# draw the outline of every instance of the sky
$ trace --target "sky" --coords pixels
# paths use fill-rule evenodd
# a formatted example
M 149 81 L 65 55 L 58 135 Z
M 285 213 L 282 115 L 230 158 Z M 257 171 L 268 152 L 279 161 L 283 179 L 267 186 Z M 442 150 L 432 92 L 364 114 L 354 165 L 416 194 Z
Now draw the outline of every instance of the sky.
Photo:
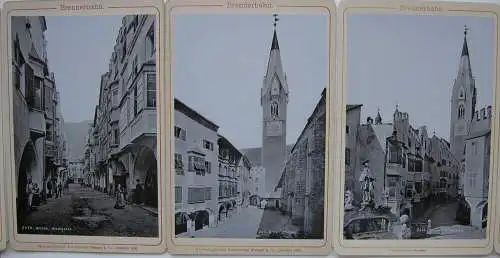
M 173 65 L 172 76 L 174 96 L 219 126 L 219 133 L 225 136 L 238 148 L 258 147 L 262 145 L 262 108 L 260 104 L 260 93 L 267 65 L 273 34 L 273 18 L 271 14 L 175 14 L 174 21 L 172 51 Z M 289 101 L 287 109 L 287 144 L 294 144 L 320 98 L 322 90 L 328 85 L 328 16 L 320 14 L 294 15 L 279 15 L 277 31 L 283 68 L 287 76 L 289 91 Z
M 366 121 L 367 116 L 375 117 L 379 108 L 384 122 L 389 122 L 397 104 L 400 111 L 408 112 L 411 124 L 417 128 L 422 125 L 427 125 L 429 134 L 434 133 L 449 140 L 450 126 L 450 109 L 451 93 L 455 77 L 457 76 L 464 36 L 464 25 L 469 28 L 467 36 L 472 72 L 475 77 L 478 99 L 476 110 L 492 103 L 493 70 L 494 58 L 494 20 L 488 17 L 468 16 L 426 16 L 391 14 L 350 14 L 346 22 L 346 67 L 347 71 L 346 86 L 347 104 L 363 104 L 361 123 Z
M 98 104 L 100 80 L 102 74 L 108 71 L 109 63 L 122 20 L 122 16 L 109 15 L 107 16 L 46 16 L 47 29 L 46 34 L 49 69 L 55 74 L 56 86 L 60 92 L 62 112 L 65 122 L 81 122 L 87 120 L 93 120 L 95 106 Z

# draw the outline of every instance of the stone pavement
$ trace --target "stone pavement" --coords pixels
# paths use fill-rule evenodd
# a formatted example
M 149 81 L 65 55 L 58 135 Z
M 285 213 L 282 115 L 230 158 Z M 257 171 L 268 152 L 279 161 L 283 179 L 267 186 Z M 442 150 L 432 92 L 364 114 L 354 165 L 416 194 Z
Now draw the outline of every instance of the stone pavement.
M 125 237 L 158 237 L 158 218 L 149 212 L 135 205 L 128 205 L 123 209 L 114 209 L 115 200 L 112 196 L 77 184 L 71 184 L 69 189 L 61 198 L 55 199 L 48 199 L 47 204 L 43 204 L 25 218 L 20 233 L 67 235 L 117 236 Z
M 263 214 L 262 219 L 259 226 L 259 233 L 283 232 L 290 233 L 294 234 L 298 232 L 299 228 L 291 224 L 291 218 L 282 214 L 279 210 L 274 210 L 266 209 Z
M 486 233 L 484 229 L 479 229 L 472 226 L 456 225 L 451 226 L 445 226 L 434 228 L 430 232 L 432 237 L 429 239 L 482 239 L 486 238 Z
M 253 206 L 247 207 L 240 207 L 241 210 L 236 214 L 234 214 L 224 222 L 220 224 L 215 227 L 211 227 L 203 229 L 189 233 L 185 233 L 177 236 L 184 237 L 200 237 L 207 238 L 211 237 L 222 238 L 256 238 L 259 225 L 263 212 L 263 210 Z

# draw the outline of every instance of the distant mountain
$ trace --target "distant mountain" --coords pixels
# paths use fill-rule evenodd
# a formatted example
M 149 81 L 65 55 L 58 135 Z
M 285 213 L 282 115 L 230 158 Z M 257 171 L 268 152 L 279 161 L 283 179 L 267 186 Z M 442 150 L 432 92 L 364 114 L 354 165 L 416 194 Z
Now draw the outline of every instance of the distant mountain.
M 85 147 L 86 143 L 85 141 L 88 134 L 89 124 L 93 122 L 89 120 L 87 121 L 83 121 L 78 123 L 72 122 L 64 122 L 64 131 L 66 135 L 67 144 L 69 157 L 67 158 L 70 160 L 78 159 L 82 159 L 84 156 Z

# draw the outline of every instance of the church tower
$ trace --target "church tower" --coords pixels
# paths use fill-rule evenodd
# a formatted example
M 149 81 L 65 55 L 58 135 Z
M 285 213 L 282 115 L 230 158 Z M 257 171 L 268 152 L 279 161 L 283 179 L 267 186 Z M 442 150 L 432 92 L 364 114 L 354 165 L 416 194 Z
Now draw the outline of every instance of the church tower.
M 468 133 L 470 124 L 473 118 L 476 106 L 476 94 L 475 81 L 472 73 L 470 61 L 469 52 L 467 41 L 467 34 L 468 30 L 465 26 L 463 44 L 458 71 L 453 87 L 451 97 L 450 138 L 451 151 L 459 161 L 463 161 L 465 154 L 465 138 Z
M 286 157 L 286 125 L 288 97 L 288 88 L 285 74 L 283 70 L 276 28 L 278 18 L 276 14 L 274 16 L 274 29 L 271 47 L 268 62 L 267 71 L 264 77 L 261 92 L 261 101 L 263 126 L 261 160 L 262 165 L 265 169 L 265 177 L 266 193 L 272 193 L 280 178 L 283 166 L 284 166 Z

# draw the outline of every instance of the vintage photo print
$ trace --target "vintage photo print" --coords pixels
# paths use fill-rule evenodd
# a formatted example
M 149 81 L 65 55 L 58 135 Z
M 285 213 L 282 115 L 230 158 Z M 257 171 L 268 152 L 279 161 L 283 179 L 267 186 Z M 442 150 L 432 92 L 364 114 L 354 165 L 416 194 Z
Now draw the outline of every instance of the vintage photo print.
M 171 34 L 167 44 L 171 50 L 172 125 L 170 191 L 169 206 L 171 246 L 168 251 L 176 253 L 252 253 L 267 254 L 280 253 L 323 252 L 328 249 L 326 240 L 328 211 L 327 184 L 328 180 L 327 147 L 329 115 L 328 108 L 328 97 L 330 81 L 330 47 L 332 6 L 312 2 L 308 8 L 297 2 L 285 2 L 276 6 L 269 4 L 250 6 L 238 3 L 216 2 L 221 6 L 213 9 L 203 9 L 196 5 L 181 7 L 174 4 L 169 7 Z
M 163 6 L 161 1 L 145 1 L 139 5 L 131 1 L 102 2 L 96 3 L 47 1 L 43 2 L 7 2 L 4 6 L 4 20 L 8 26 L 5 35 L 8 52 L 6 93 L 2 101 L 9 104 L 2 109 L 11 111 L 3 130 L 7 162 L 5 171 L 9 171 L 11 180 L 10 195 L 12 245 L 17 250 L 69 250 L 99 252 L 160 252 L 165 251 L 162 208 L 164 192 L 160 190 L 164 176 L 159 162 L 162 153 L 157 143 L 160 136 L 161 114 L 159 110 L 160 49 L 158 44 L 160 16 Z
M 366 254 L 375 252 L 401 254 L 414 252 L 430 254 L 486 254 L 492 251 L 491 226 L 493 195 L 496 163 L 493 158 L 497 150 L 495 128 L 497 109 L 495 105 L 497 78 L 497 42 L 498 33 L 496 7 L 479 5 L 423 4 L 416 2 L 403 2 L 397 5 L 374 5 L 370 8 L 356 3 L 342 7 L 341 39 L 341 92 L 343 96 L 342 117 L 342 158 L 338 165 L 341 172 L 339 186 L 343 191 L 336 208 L 337 213 L 335 243 L 341 254 Z

